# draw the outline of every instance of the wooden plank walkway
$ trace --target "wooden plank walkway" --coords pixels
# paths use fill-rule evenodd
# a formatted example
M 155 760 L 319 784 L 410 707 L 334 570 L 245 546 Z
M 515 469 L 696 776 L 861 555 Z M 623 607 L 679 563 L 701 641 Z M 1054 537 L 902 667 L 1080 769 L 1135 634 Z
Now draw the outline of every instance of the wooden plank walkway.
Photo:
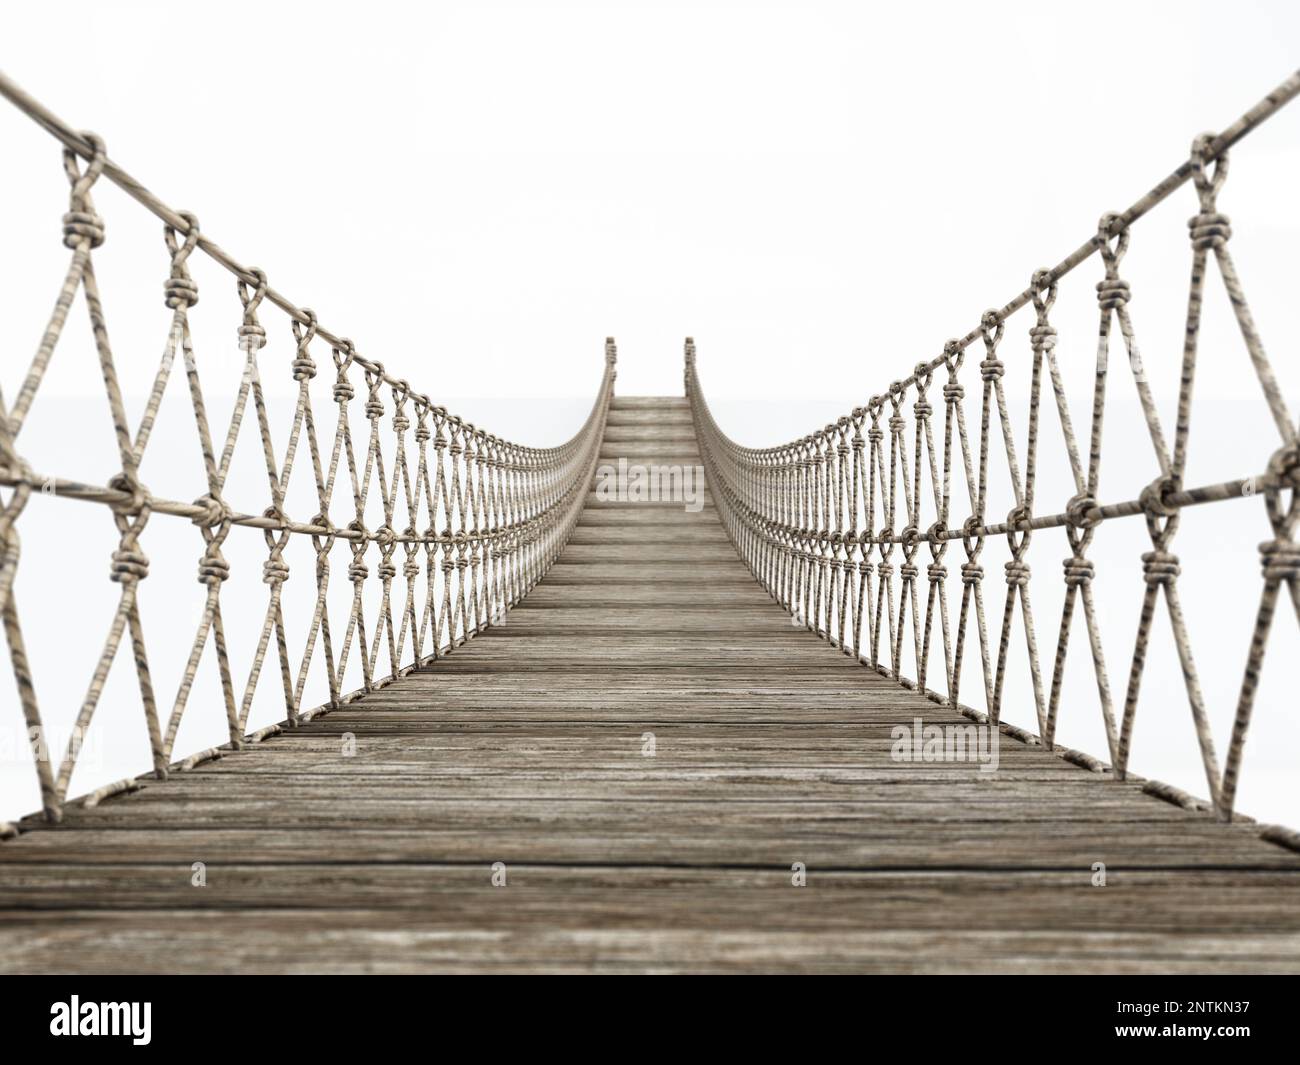
M 711 505 L 692 515 L 679 504 L 604 503 L 593 496 L 560 561 L 508 620 L 429 669 L 283 736 L 0 844 L 0 971 L 880 971 L 1300 971 L 1300 855 L 1258 839 L 1248 825 L 1225 826 L 1007 738 L 995 773 L 967 764 L 893 762 L 890 731 L 897 723 L 965 721 L 877 675 L 791 623 L 738 561 Z M 603 456 L 668 463 L 699 462 L 684 399 L 618 399 L 610 415 Z M 206 863 L 206 887 L 190 886 L 195 861 Z M 1092 886 L 1094 862 L 1106 863 L 1107 886 Z M 492 886 L 493 863 L 504 863 L 506 886 Z M 356 735 L 356 756 L 342 756 L 344 733 Z M 792 884 L 794 863 L 806 866 L 806 887 Z

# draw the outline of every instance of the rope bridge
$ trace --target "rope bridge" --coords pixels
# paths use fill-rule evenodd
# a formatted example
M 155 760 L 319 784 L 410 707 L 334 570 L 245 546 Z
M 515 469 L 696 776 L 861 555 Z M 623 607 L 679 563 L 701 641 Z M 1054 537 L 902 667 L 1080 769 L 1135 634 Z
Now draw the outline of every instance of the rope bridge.
M 729 535 L 757 578 L 778 601 L 825 639 L 894 680 L 976 720 L 998 725 L 1017 613 L 1028 656 L 1039 734 L 1023 738 L 1054 748 L 1074 611 L 1083 614 L 1114 777 L 1125 780 L 1151 631 L 1163 599 L 1178 653 L 1211 804 L 1221 819 L 1231 820 L 1265 647 L 1283 585 L 1300 621 L 1300 547 L 1294 539 L 1300 508 L 1300 437 L 1255 324 L 1228 244 L 1232 228 L 1217 203 L 1228 173 L 1229 148 L 1300 92 L 1297 73 L 1222 134 L 1197 136 L 1187 161 L 1126 211 L 1102 215 L 1096 234 L 1057 266 L 1035 272 L 1027 289 L 1001 308 L 987 311 L 976 328 L 836 422 L 781 446 L 748 449 L 728 438 L 714 421 L 697 379 L 694 340 L 685 342 L 685 384 L 702 453 Z M 1226 758 L 1217 757 L 1178 590 L 1179 564 L 1174 542 L 1183 508 L 1255 495 L 1262 497 L 1273 536 L 1260 546 L 1263 582 Z M 1185 484 L 1203 298 L 1213 258 L 1278 436 L 1278 446 L 1255 477 L 1192 487 Z M 1193 259 L 1173 436 L 1162 425 L 1127 307 L 1133 293 L 1119 272 L 1136 221 L 1188 180 L 1195 186 L 1199 210 L 1188 222 Z M 1095 569 L 1087 554 L 1099 525 L 1127 516 L 1145 519 L 1151 548 L 1141 556 L 1143 588 L 1138 634 L 1121 689 L 1113 689 L 1091 587 Z M 1113 334 L 1118 331 L 1160 474 L 1136 499 L 1104 504 L 1100 479 Z M 1096 365 L 1086 438 L 1075 427 L 1055 351 L 1058 335 L 1050 320 L 1060 281 L 1095 255 L 1101 259 Z M 1044 672 L 1031 601 L 1028 552 L 1034 532 L 1060 528 L 1065 532 L 1065 596 L 1050 674 Z M 1034 499 L 1045 388 L 1054 402 L 1076 493 L 1059 510 L 1042 514 Z M 1000 355 L 1008 320 L 1031 307 L 1028 411 L 1020 424 L 1013 419 L 1002 380 L 1008 369 Z M 984 607 L 982 554 L 990 537 L 1004 537 L 1010 556 L 1004 567 L 1008 590 L 994 645 Z M 1015 503 L 1004 521 L 987 513 L 992 438 L 1000 433 Z M 979 654 L 987 714 L 960 703 L 963 660 Z M 960 603 L 952 619 L 946 583 L 951 542 L 960 541 Z M 943 645 L 942 691 L 929 689 L 931 649 L 937 639 Z M 979 403 L 977 440 L 966 417 L 966 386 L 974 377 Z M 1196 809 L 1197 800 L 1167 785 L 1148 781 L 1147 787 Z M 1100 772 L 1107 767 L 1089 755 L 1061 752 Z M 915 678 L 902 673 L 910 631 Z M 977 345 L 984 357 L 969 370 L 967 349 Z M 934 521 L 923 527 L 923 505 L 931 499 Z M 1271 828 L 1296 846 L 1300 836 Z
M 104 575 L 118 586 L 112 621 L 59 758 L 32 757 L 42 810 L 3 828 L 0 856 L 0 971 L 844 970 L 849 971 L 1295 971 L 1300 968 L 1300 835 L 1233 812 L 1267 638 L 1284 589 L 1298 615 L 1300 440 L 1229 252 L 1230 224 L 1219 208 L 1233 145 L 1300 93 L 1299 72 L 1220 134 L 1196 138 L 1188 159 L 1127 211 L 1106 215 L 1086 242 L 968 334 L 839 420 L 780 447 L 744 448 L 723 433 L 705 401 L 688 338 L 684 397 L 614 396 L 616 345 L 606 340 L 604 374 L 587 422 L 567 444 L 542 450 L 510 442 L 453 415 L 279 293 L 110 160 L 100 137 L 75 131 L 1 76 L 0 93 L 60 141 L 69 196 L 62 237 L 70 261 L 46 328 L 15 394 L 0 396 L 0 607 L 24 728 L 36 747 L 54 714 L 37 699 L 16 585 L 23 519 L 37 508 L 91 505 L 117 530 Z M 1177 529 L 1184 509 L 1249 496 L 1262 498 L 1273 536 L 1261 547 L 1263 581 L 1227 754 L 1216 752 L 1180 596 Z M 1210 273 L 1219 274 L 1278 439 L 1254 476 L 1206 486 L 1186 483 L 1192 401 Z M 112 181 L 163 222 L 157 272 L 170 325 L 139 416 L 130 418 L 94 271 L 106 228 L 93 199 L 101 181 Z M 1198 195 L 1176 421 L 1162 423 L 1138 351 L 1122 269 L 1135 222 L 1188 182 Z M 85 307 L 116 441 L 112 480 L 94 485 L 41 472 L 23 434 L 78 298 Z M 1210 803 L 1129 769 L 1138 699 L 1159 617 L 1170 622 Z M 140 599 L 151 543 L 170 533 L 192 540 L 204 597 L 177 690 L 158 691 Z M 77 755 L 129 644 L 152 771 L 75 796 Z M 1129 517 L 1146 523 L 1139 622 L 1132 656 L 1107 658 L 1094 582 L 1097 529 Z M 229 320 L 240 358 L 230 422 L 213 424 L 213 372 L 190 328 L 200 256 L 229 273 L 243 311 Z M 1101 480 L 1115 356 L 1126 355 L 1159 476 L 1134 498 L 1111 501 Z M 1099 264 L 1096 366 L 1086 425 L 1057 355 L 1053 308 L 1071 273 Z M 204 475 L 189 503 L 151 493 L 141 473 L 169 386 L 192 421 Z M 1083 627 L 1110 761 L 1059 744 L 1067 652 Z M 1035 627 L 1030 563 L 1054 529 L 1066 587 L 1051 664 Z M 200 751 L 177 750 L 205 655 L 213 661 L 226 742 Z M 262 532 L 265 605 L 237 618 L 227 585 L 238 540 Z M 937 727 L 952 736 L 1012 737 L 979 759 L 906 757 L 895 737 Z M 1003 721 L 1014 640 L 1024 642 L 1038 732 Z M 234 459 L 241 434 L 256 436 L 268 505 L 236 510 Z M 1014 420 L 1007 326 L 1020 311 L 1029 331 L 1027 408 Z M 1058 423 L 1072 494 L 1045 504 L 1048 420 Z M 1002 617 L 985 612 L 988 547 L 1008 548 Z M 282 723 L 249 731 L 258 685 L 283 699 Z M 284 445 L 265 381 L 273 372 L 291 389 Z M 227 624 L 258 635 L 246 673 L 227 644 Z M 1005 519 L 994 510 L 1000 447 L 1014 505 Z M 272 329 L 292 340 L 292 356 L 273 368 L 265 350 Z M 286 589 L 304 589 L 303 626 L 288 625 Z M 292 488 L 309 481 L 311 506 L 291 514 Z M 285 561 L 297 544 L 314 563 L 304 575 Z
M 454 415 L 322 326 L 314 310 L 300 308 L 271 288 L 263 270 L 242 266 L 202 234 L 196 215 L 170 209 L 107 158 L 103 140 L 92 133 L 76 133 L 2 76 L 0 93 L 60 139 L 70 198 L 61 237 L 71 256 L 52 313 L 14 400 L 0 396 L 0 484 L 11 490 L 0 505 L 0 606 L 23 715 L 34 746 L 46 731 L 27 656 L 14 579 L 20 560 L 19 519 L 35 494 L 91 502 L 108 508 L 120 536 L 107 573 L 122 592 L 64 754 L 34 759 L 45 818 L 58 821 L 110 668 L 125 641 L 131 646 L 156 778 L 220 755 L 215 748 L 176 760 L 177 735 L 206 645 L 214 645 L 231 749 L 256 741 L 348 703 L 452 651 L 492 625 L 539 581 L 569 537 L 590 481 L 615 378 L 616 345 L 606 340 L 604 376 L 588 419 L 570 442 L 544 450 L 509 441 Z M 106 224 L 94 208 L 93 187 L 102 176 L 114 181 L 163 221 L 167 271 L 162 276 L 162 301 L 172 314 L 165 344 L 140 420 L 129 419 L 96 279 L 93 253 L 105 240 Z M 79 292 L 85 299 L 122 469 L 108 485 L 87 485 L 39 473 L 22 457 L 21 434 Z M 137 591 L 150 569 L 142 537 L 154 514 L 188 518 L 202 538 L 197 577 L 208 591 L 179 688 L 168 704 L 154 688 Z M 199 252 L 231 272 L 244 313 L 233 327 L 242 357 L 242 372 L 230 422 L 214 434 L 187 316 L 200 297 L 188 263 Z M 207 480 L 192 503 L 156 498 L 140 480 L 140 470 L 172 372 L 183 373 Z M 246 678 L 236 677 L 227 653 L 220 592 L 231 571 L 221 548 L 236 526 L 262 530 L 268 552 L 262 573 L 269 590 L 257 648 Z M 268 336 L 261 316 L 269 309 L 280 319 L 269 327 L 291 329 L 296 353 L 286 368 L 298 391 L 286 446 L 278 453 L 273 443 L 259 356 Z M 290 536 L 309 537 L 316 556 L 314 609 L 305 635 L 287 631 L 281 600 L 290 572 L 283 555 Z M 223 493 L 241 430 L 260 437 L 270 504 L 258 514 L 236 512 Z M 253 697 L 269 655 L 279 667 L 285 722 L 246 735 Z M 320 508 L 311 516 L 286 513 L 286 492 L 296 465 L 307 462 Z M 343 567 L 355 593 L 343 630 L 332 630 L 325 603 L 333 571 Z M 309 674 L 322 669 L 328 683 L 329 703 L 311 709 L 302 705 Z M 339 687 L 352 653 L 362 662 L 363 688 L 347 694 Z M 98 789 L 82 800 L 89 805 L 137 785 L 128 779 Z M 378 613 L 368 624 L 363 602 L 368 581 L 382 589 Z M 367 528 L 367 508 L 377 497 L 383 524 Z M 299 658 L 288 650 L 302 635 L 306 646 Z

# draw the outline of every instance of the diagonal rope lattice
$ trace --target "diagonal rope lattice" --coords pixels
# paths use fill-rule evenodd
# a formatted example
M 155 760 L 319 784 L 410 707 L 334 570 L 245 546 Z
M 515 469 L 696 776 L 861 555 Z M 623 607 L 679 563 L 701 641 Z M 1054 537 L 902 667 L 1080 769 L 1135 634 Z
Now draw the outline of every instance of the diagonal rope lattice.
M 1065 665 L 1076 610 L 1083 615 L 1113 775 L 1125 779 L 1150 638 L 1163 602 L 1178 655 L 1211 804 L 1220 819 L 1231 820 L 1265 647 L 1283 585 L 1300 620 L 1300 547 L 1294 540 L 1300 509 L 1300 448 L 1294 416 L 1282 396 L 1229 251 L 1230 220 L 1217 209 L 1231 146 L 1300 93 L 1298 72 L 1222 134 L 1197 137 L 1188 160 L 1127 211 L 1103 216 L 1096 234 L 1055 268 L 1035 272 L 1029 287 L 1003 308 L 986 312 L 977 328 L 838 421 L 778 447 L 742 447 L 720 431 L 699 384 L 694 340 L 685 341 L 685 383 L 700 449 L 718 510 L 737 549 L 769 593 L 814 631 L 860 661 L 941 703 L 1102 772 L 1100 760 L 1055 744 Z M 1273 537 L 1260 546 L 1263 584 L 1226 757 L 1217 755 L 1181 603 L 1174 540 L 1184 507 L 1254 495 L 1262 495 Z M 1278 436 L 1278 446 L 1260 476 L 1190 489 L 1184 484 L 1202 307 L 1212 257 Z M 1171 435 L 1159 418 L 1129 317 L 1130 286 L 1119 274 L 1133 223 L 1189 180 L 1195 186 L 1199 210 L 1189 223 L 1192 263 L 1175 424 Z M 1151 548 L 1141 556 L 1143 588 L 1137 634 L 1122 691 L 1112 686 L 1091 586 L 1095 570 L 1088 551 L 1100 523 L 1128 516 L 1144 517 Z M 1070 415 L 1050 317 L 1061 279 L 1096 254 L 1100 259 L 1098 343 L 1088 438 L 1082 441 Z M 1126 356 L 1160 475 L 1136 499 L 1102 506 L 1100 477 L 1108 379 L 1116 333 Z M 1035 531 L 1064 528 L 1069 554 L 1064 560 L 1065 595 L 1051 671 L 1045 672 L 1031 603 L 1028 549 Z M 1043 390 L 1052 392 L 1075 492 L 1062 510 L 1042 515 L 1035 508 Z M 1030 381 L 1025 447 L 1021 453 L 1004 386 L 1003 338 L 1009 317 L 1032 306 Z M 1023 633 L 1038 724 L 1038 737 L 1000 722 L 1009 651 L 1017 628 Z M 1006 604 L 992 640 L 984 603 L 982 553 L 991 537 L 1006 538 Z M 1015 504 L 1003 522 L 987 515 L 991 438 L 1000 435 Z M 963 660 L 977 649 L 987 715 L 959 702 Z M 978 370 L 979 422 L 966 421 L 967 349 L 978 343 L 984 352 Z M 947 588 L 949 546 L 959 540 L 961 589 L 954 623 Z M 944 666 L 944 692 L 930 690 L 928 670 L 937 627 Z M 1168 785 L 1148 780 L 1143 787 L 1192 808 L 1197 800 Z M 916 678 L 901 672 L 909 633 Z M 928 493 L 937 521 L 920 528 Z
M 0 394 L 0 610 L 25 724 L 34 742 L 47 733 L 30 668 L 13 577 L 20 563 L 19 519 L 35 494 L 87 501 L 108 507 L 119 534 L 108 577 L 120 586 L 119 600 L 65 750 L 34 759 L 44 815 L 58 821 L 109 672 L 124 643 L 130 643 L 155 776 L 182 770 L 223 753 L 219 747 L 177 759 L 176 740 L 206 648 L 215 652 L 229 745 L 234 749 L 338 707 L 450 652 L 495 623 L 537 583 L 562 548 L 580 512 L 594 468 L 615 378 L 616 346 L 606 339 L 604 377 L 587 421 L 570 442 L 542 450 L 507 441 L 449 412 L 321 326 L 314 311 L 299 308 L 271 289 L 263 272 L 242 266 L 202 235 L 195 215 L 173 211 L 108 160 L 100 137 L 76 133 L 1 76 L 0 93 L 61 139 L 71 201 L 62 226 L 70 263 L 37 350 L 12 402 Z M 162 219 L 169 264 L 162 295 L 172 317 L 164 350 L 138 424 L 128 416 L 95 276 L 94 253 L 106 236 L 91 195 L 99 178 L 113 180 Z M 20 437 L 79 293 L 87 310 L 116 441 L 120 472 L 108 485 L 94 486 L 37 474 L 23 457 Z M 169 700 L 155 688 L 137 592 L 150 569 L 143 541 L 157 514 L 189 518 L 202 537 L 197 577 L 207 591 L 181 681 Z M 188 263 L 197 251 L 233 273 L 243 311 L 236 328 L 243 370 L 228 426 L 212 425 L 187 316 L 200 297 Z M 203 493 L 191 503 L 156 498 L 141 481 L 140 469 L 170 379 L 176 371 L 184 375 L 205 473 Z M 263 531 L 267 603 L 249 672 L 237 677 L 227 647 L 221 592 L 231 570 L 222 549 L 237 526 Z M 271 306 L 285 313 L 295 342 L 290 374 L 298 395 L 283 452 L 274 448 L 259 355 L 268 335 L 260 317 Z M 315 552 L 314 603 L 300 652 L 292 651 L 281 600 L 290 571 L 283 554 L 291 537 L 309 538 Z M 241 431 L 257 433 L 264 461 L 269 504 L 261 514 L 235 513 L 223 495 Z M 285 723 L 247 734 L 250 710 L 269 657 L 278 667 Z M 318 510 L 305 520 L 286 513 L 286 495 L 295 464 L 310 465 Z M 344 627 L 331 629 L 326 596 L 341 557 L 354 593 Z M 325 674 L 330 700 L 314 710 L 302 706 L 309 675 Z M 340 687 L 351 655 L 360 660 L 363 688 L 348 695 Z M 99 789 L 84 798 L 87 805 L 139 785 L 128 779 Z M 349 408 L 360 399 L 369 430 L 355 439 Z M 367 529 L 364 517 L 374 497 L 382 507 L 382 525 Z M 363 597 L 378 584 L 379 612 L 368 620 Z

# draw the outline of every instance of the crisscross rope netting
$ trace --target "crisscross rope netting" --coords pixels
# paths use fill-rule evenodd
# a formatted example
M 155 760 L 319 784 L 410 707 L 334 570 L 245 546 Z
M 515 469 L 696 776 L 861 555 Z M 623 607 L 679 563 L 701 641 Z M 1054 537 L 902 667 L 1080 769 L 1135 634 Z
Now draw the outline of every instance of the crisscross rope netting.
M 1228 248 L 1232 229 L 1216 203 L 1228 172 L 1228 148 L 1300 92 L 1297 73 L 1223 134 L 1197 137 L 1188 160 L 1128 211 L 1103 216 L 1096 235 L 1055 268 L 1034 273 L 1029 288 L 1000 310 L 987 311 L 977 329 L 836 422 L 781 446 L 758 449 L 739 446 L 720 431 L 700 388 L 692 339 L 686 342 L 685 377 L 699 444 L 718 511 L 743 558 L 772 595 L 813 630 L 882 673 L 970 716 L 999 725 L 1011 642 L 1020 628 L 1027 655 L 1040 740 L 1054 749 L 1066 657 L 1077 611 L 1082 612 L 1113 773 L 1125 778 L 1149 641 L 1163 602 L 1181 666 L 1210 801 L 1221 819 L 1231 819 L 1265 646 L 1283 585 L 1300 619 L 1300 548 L 1294 540 L 1300 504 L 1300 442 L 1293 414 L 1282 396 Z M 1227 752 L 1219 762 L 1180 599 L 1176 537 L 1182 508 L 1254 494 L 1262 495 L 1273 537 L 1260 546 L 1263 582 Z M 1278 437 L 1278 445 L 1261 476 L 1198 487 L 1184 485 L 1204 288 L 1211 258 L 1220 276 Z M 1127 306 L 1133 293 L 1120 272 L 1133 222 L 1190 179 L 1200 204 L 1190 223 L 1192 267 L 1173 435 L 1161 422 L 1136 345 Z M 1135 645 L 1116 688 L 1102 645 L 1089 550 L 1099 524 L 1126 516 L 1144 517 L 1151 548 L 1141 556 L 1144 585 Z M 1059 281 L 1096 253 L 1102 262 L 1095 381 L 1086 438 L 1076 431 L 1058 362 L 1051 315 Z M 1102 503 L 1103 427 L 1115 331 L 1126 355 L 1160 475 L 1135 500 Z M 1053 661 L 1045 667 L 1031 603 L 1028 552 L 1034 532 L 1056 528 L 1066 533 L 1065 594 Z M 1055 513 L 1035 507 L 1043 391 L 1054 400 L 1074 488 L 1074 496 Z M 1010 316 L 1031 306 L 1028 412 L 1023 429 L 1014 424 L 1004 388 L 1003 336 Z M 1001 619 L 985 617 L 981 555 L 991 537 L 1005 537 L 1007 593 Z M 1015 505 L 1003 522 L 988 513 L 991 437 L 1000 434 Z M 978 653 L 987 716 L 960 703 L 963 659 Z M 944 691 L 932 691 L 929 665 L 936 640 L 942 647 Z M 960 544 L 955 611 L 948 590 L 951 542 Z M 1151 789 L 1190 806 L 1196 801 L 1168 785 L 1146 782 Z M 966 389 L 978 395 L 978 423 L 967 423 Z M 1100 761 L 1068 750 L 1064 754 L 1100 771 Z M 973 376 L 967 348 L 983 350 Z M 907 652 L 917 668 L 913 679 L 902 672 Z M 938 518 L 921 528 L 923 506 Z
M 14 399 L 0 395 L 0 612 L 28 734 L 44 733 L 42 710 L 31 675 L 14 580 L 20 561 L 19 520 L 33 498 L 45 495 L 100 504 L 111 511 L 119 537 L 104 575 L 121 586 L 118 603 L 65 750 L 34 760 L 45 816 L 56 820 L 68 796 L 82 741 L 99 706 L 108 673 L 124 642 L 131 647 L 155 775 L 162 777 L 221 753 L 217 748 L 177 760 L 176 739 L 207 647 L 214 647 L 229 747 L 238 747 L 350 701 L 449 652 L 494 624 L 537 583 L 568 539 L 592 477 L 615 376 L 616 350 L 607 339 L 604 376 L 590 415 L 570 442 L 545 450 L 513 443 L 457 417 L 321 326 L 314 311 L 298 308 L 269 287 L 264 272 L 241 266 L 203 236 L 194 215 L 172 211 L 109 161 L 99 137 L 73 132 L 2 77 L 0 92 L 61 139 L 71 201 L 62 226 L 70 261 L 45 331 Z M 106 236 L 92 198 L 95 183 L 109 177 L 164 219 L 163 301 L 172 314 L 164 348 L 139 421 L 129 419 L 97 285 L 93 255 Z M 36 473 L 22 455 L 22 432 L 79 293 L 87 309 L 120 459 L 120 473 L 107 485 L 93 486 Z M 198 578 L 207 591 L 181 680 L 174 694 L 155 688 L 137 590 L 149 574 L 148 539 L 184 528 L 158 529 L 157 514 L 190 519 L 199 536 Z M 188 263 L 195 253 L 206 254 L 234 275 L 243 312 L 235 328 L 243 368 L 229 424 L 214 428 L 205 402 L 203 357 L 193 349 L 188 313 L 200 297 Z M 207 482 L 193 503 L 157 498 L 141 483 L 141 466 L 172 374 L 185 378 Z M 237 676 L 227 649 L 221 591 L 231 572 L 222 548 L 239 526 L 263 532 L 266 606 L 253 659 L 245 675 Z M 259 514 L 236 513 L 223 495 L 240 431 L 260 437 L 269 505 Z M 299 578 L 314 583 L 314 607 L 305 633 L 288 632 L 281 600 L 291 573 L 284 552 L 291 537 L 311 538 L 316 566 Z M 275 448 L 261 376 L 270 372 L 291 376 L 297 395 L 286 445 Z M 279 672 L 285 723 L 247 734 L 253 696 L 264 673 Z M 290 515 L 285 497 L 296 466 L 308 465 L 318 508 L 314 515 Z M 294 357 L 288 364 L 268 368 L 259 357 L 270 327 L 292 330 Z M 329 585 L 343 577 L 355 590 L 342 627 L 326 607 Z M 326 676 L 330 700 L 318 708 L 302 707 L 308 677 Z M 363 688 L 348 695 L 340 687 L 352 655 L 360 659 Z M 129 779 L 100 788 L 85 799 L 89 804 L 136 785 Z M 377 493 L 383 523 L 372 529 L 365 524 Z M 364 405 L 364 432 L 354 434 L 352 406 Z M 378 585 L 378 610 L 367 618 L 366 591 Z M 268 309 L 285 319 L 263 324 Z

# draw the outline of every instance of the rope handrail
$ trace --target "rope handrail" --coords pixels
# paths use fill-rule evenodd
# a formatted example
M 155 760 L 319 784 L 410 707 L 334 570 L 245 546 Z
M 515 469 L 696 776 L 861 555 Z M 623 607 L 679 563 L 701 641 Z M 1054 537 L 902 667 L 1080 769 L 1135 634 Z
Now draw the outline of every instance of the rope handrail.
M 242 265 L 202 233 L 195 215 L 173 210 L 108 158 L 99 136 L 74 131 L 1 74 L 0 93 L 60 140 L 71 197 L 62 232 L 70 263 L 33 359 L 11 403 L 0 392 L 0 612 L 46 820 L 58 820 L 68 799 L 83 740 L 96 714 L 110 669 L 124 641 L 131 644 L 155 777 L 164 777 L 353 701 L 450 652 L 497 623 L 539 581 L 569 538 L 593 475 L 616 375 L 616 343 L 606 338 L 603 379 L 585 423 L 569 441 L 539 449 L 500 438 L 447 410 L 359 353 L 352 341 L 323 329 L 313 311 L 298 307 L 269 286 L 265 272 Z M 121 589 L 113 619 L 62 757 L 49 756 L 15 589 L 20 556 L 19 519 L 33 498 L 49 496 L 99 504 L 111 514 L 119 537 L 108 575 Z M 161 299 L 171 314 L 166 343 L 139 420 L 131 420 L 102 309 L 93 256 L 106 234 L 91 193 L 100 176 L 112 180 L 162 220 L 167 264 Z M 120 473 L 103 486 L 37 473 L 18 445 L 78 293 L 84 297 L 116 441 Z M 154 684 L 137 592 L 150 567 L 140 540 L 153 513 L 188 518 L 203 538 L 197 577 L 207 592 L 183 675 L 166 714 Z M 200 298 L 189 260 L 197 250 L 234 275 L 243 313 L 236 331 L 243 373 L 224 435 L 214 435 L 187 315 Z M 185 379 L 206 478 L 203 494 L 190 503 L 153 496 L 139 474 L 171 377 Z M 262 572 L 269 594 L 257 645 L 241 691 L 236 684 L 221 611 L 221 588 L 232 572 L 222 549 L 233 527 L 261 529 L 268 553 Z M 292 332 L 292 420 L 284 449 L 274 446 L 259 353 L 268 340 L 259 313 L 268 304 L 286 312 Z M 176 739 L 208 645 L 215 650 L 228 743 L 181 758 Z M 291 537 L 308 537 L 316 555 L 314 601 L 300 654 L 291 654 L 282 598 L 291 571 L 283 555 Z M 237 512 L 224 497 L 241 429 L 255 423 L 269 490 L 269 505 L 259 514 Z M 248 732 L 253 701 L 268 658 L 278 661 L 285 711 L 284 724 Z M 353 594 L 340 639 L 331 629 L 328 595 L 333 557 L 345 544 Z M 304 463 L 310 467 L 318 513 L 292 518 L 285 509 L 292 473 Z M 308 680 L 323 670 L 330 699 L 315 709 L 302 708 Z M 87 805 L 141 785 L 134 777 L 98 788 L 83 799 Z M 345 695 L 342 686 L 352 654 L 361 666 L 362 687 Z M 363 399 L 363 447 L 355 447 L 351 401 Z M 369 633 L 364 599 L 369 588 L 378 591 L 378 613 Z M 334 373 L 321 375 L 314 354 L 327 344 Z M 329 515 L 342 494 L 352 519 L 337 525 Z M 332 432 L 319 413 L 323 401 L 336 410 Z M 375 530 L 366 525 L 368 511 L 383 520 Z M 378 566 L 366 564 L 371 547 L 378 549 Z
M 1216 203 L 1228 172 L 1229 148 L 1300 93 L 1299 71 L 1223 132 L 1196 137 L 1188 159 L 1125 212 L 1104 214 L 1094 235 L 1055 267 L 1034 272 L 1028 288 L 1000 309 L 986 311 L 978 327 L 850 413 L 796 440 L 763 449 L 738 445 L 721 430 L 700 388 L 693 338 L 685 344 L 685 386 L 700 451 L 719 514 L 741 556 L 771 595 L 813 631 L 880 673 L 968 716 L 1034 738 L 999 721 L 1015 614 L 1023 629 L 1038 726 L 1036 741 L 1100 772 L 1106 768 L 1097 758 L 1061 748 L 1055 738 L 1074 612 L 1082 608 L 1112 770 L 1116 779 L 1135 779 L 1128 769 L 1138 698 L 1158 602 L 1163 597 L 1176 644 L 1212 808 L 1222 820 L 1231 820 L 1266 641 L 1284 583 L 1300 621 L 1300 547 L 1293 538 L 1300 515 L 1300 432 L 1273 372 L 1227 246 L 1232 229 Z M 1179 562 L 1171 547 L 1183 508 L 1256 495 L 1262 497 L 1274 537 L 1260 546 L 1264 581 L 1225 760 L 1219 765 L 1178 591 Z M 1194 488 L 1184 485 L 1205 278 L 1212 255 L 1281 444 L 1258 475 Z M 1131 224 L 1189 180 L 1194 184 L 1200 210 L 1189 222 L 1193 258 L 1174 435 L 1161 424 L 1127 310 L 1132 291 L 1117 271 L 1129 244 Z M 1145 592 L 1122 704 L 1113 697 L 1091 587 L 1095 569 L 1087 554 L 1098 525 L 1137 514 L 1145 517 L 1152 548 L 1141 556 Z M 1096 284 L 1100 313 L 1089 436 L 1081 442 L 1071 419 L 1050 317 L 1060 280 L 1096 253 L 1103 259 L 1104 277 Z M 1160 474 L 1136 499 L 1102 504 L 1100 473 L 1111 337 L 1117 326 Z M 1064 561 L 1065 597 L 1050 677 L 1045 684 L 1031 605 L 1027 552 L 1034 530 L 1065 528 L 1070 554 Z M 1034 508 L 1042 395 L 1050 389 L 1061 427 L 1074 495 L 1060 512 L 1039 515 Z M 1026 305 L 1034 309 L 1026 444 L 1020 452 L 1003 384 L 1006 368 L 999 354 L 1007 319 Z M 1004 536 L 1011 556 L 1004 568 L 1008 591 L 995 645 L 985 615 L 980 556 L 988 537 Z M 1005 453 L 1014 505 L 1004 522 L 987 515 L 991 442 L 996 437 Z M 978 439 L 968 429 L 961 376 L 967 346 L 981 340 Z M 959 702 L 963 658 L 977 637 L 987 715 Z M 954 633 L 945 586 L 947 545 L 956 539 L 963 545 L 961 600 Z M 931 652 L 941 641 L 945 692 L 927 688 Z M 1191 807 L 1199 802 L 1167 785 L 1146 781 L 1148 789 Z M 970 511 L 959 525 L 954 494 L 964 487 Z M 941 401 L 932 404 L 928 394 L 938 371 L 945 371 Z M 904 677 L 901 664 L 910 650 L 917 676 Z M 936 446 L 935 407 L 943 414 Z M 923 529 L 923 508 L 937 519 Z

